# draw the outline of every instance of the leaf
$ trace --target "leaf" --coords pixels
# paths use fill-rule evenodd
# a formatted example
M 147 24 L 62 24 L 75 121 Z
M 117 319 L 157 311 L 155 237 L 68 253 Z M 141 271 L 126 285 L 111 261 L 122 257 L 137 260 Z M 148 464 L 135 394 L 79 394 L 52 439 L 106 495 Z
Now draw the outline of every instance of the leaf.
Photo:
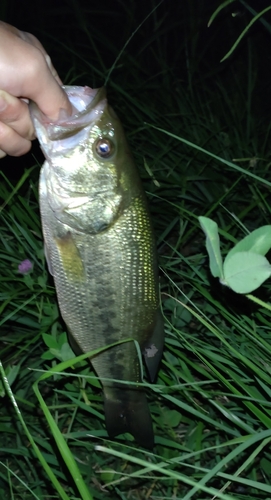
M 234 51 L 243 38 L 255 22 L 267 12 L 271 9 L 271 6 L 269 6 L 267 7 L 256 15 L 254 17 L 245 28 L 239 36 L 231 48 L 226 55 L 222 58 L 220 62 L 222 62 L 228 58 Z
M 9 365 L 8 370 L 6 370 L 7 379 L 9 383 L 10 387 L 11 386 L 17 377 L 18 373 L 20 369 L 20 364 L 16 365 L 10 366 Z
M 220 249 L 220 241 L 218 231 L 218 227 L 216 222 L 206 217 L 200 216 L 199 219 L 200 225 L 206 236 L 206 247 L 209 257 L 209 262 L 211 273 L 215 277 L 223 278 L 223 270 L 222 259 Z
M 30 274 L 25 274 L 23 277 L 24 282 L 27 287 L 32 291 L 34 290 L 34 280 Z
M 5 371 L 6 373 L 7 380 L 10 386 L 12 385 L 16 378 L 20 369 L 20 364 L 16 365 L 12 365 L 14 366 L 8 365 Z M 2 382 L 0 382 L 0 397 L 4 397 L 6 394 L 6 392 L 3 386 Z
M 271 225 L 265 225 L 255 230 L 248 235 L 235 245 L 229 252 L 224 262 L 224 266 L 228 259 L 232 257 L 235 253 L 244 252 L 250 252 L 261 255 L 265 255 L 269 251 L 271 247 Z
M 65 361 L 76 358 L 75 357 L 75 355 L 70 346 L 68 343 L 69 342 L 67 342 L 62 345 L 60 350 L 59 352 L 61 361 Z
M 264 281 L 270 277 L 271 273 L 271 267 L 268 261 L 264 256 L 251 252 L 240 252 L 234 254 L 224 262 L 224 280 L 220 282 L 226 285 L 237 293 L 249 293 L 258 288 Z
M 161 416 L 157 418 L 157 420 L 160 424 L 162 427 L 166 426 L 171 428 L 172 429 L 177 427 L 180 423 L 182 419 L 182 417 L 181 413 L 176 410 L 170 410 L 172 411 L 167 411 L 163 412 Z
M 55 356 L 49 351 L 45 351 L 47 352 L 44 352 L 41 356 L 42 359 L 47 360 L 51 360 L 55 358 Z
M 1 381 L 0 382 L 0 397 L 5 397 L 6 395 L 6 393 L 3 385 Z
M 212 15 L 209 21 L 207 26 L 210 27 L 212 23 L 222 9 L 228 6 L 229 4 L 234 2 L 236 0 L 227 0 L 218 6 L 218 7 Z
M 47 276 L 38 276 L 38 277 L 37 281 L 40 287 L 44 289 L 46 288 L 47 284 Z
M 58 338 L 58 343 L 59 347 L 60 347 L 66 343 L 68 342 L 67 337 L 67 335 L 65 331 L 61 333 Z
M 49 334 L 43 333 L 42 335 L 44 343 L 47 344 L 45 345 L 51 349 L 59 349 L 59 347 L 57 341 L 53 336 Z
M 50 352 L 53 356 L 55 358 L 61 361 L 63 361 L 62 359 L 62 355 L 60 350 L 59 348 L 55 349 L 56 348 L 50 348 Z

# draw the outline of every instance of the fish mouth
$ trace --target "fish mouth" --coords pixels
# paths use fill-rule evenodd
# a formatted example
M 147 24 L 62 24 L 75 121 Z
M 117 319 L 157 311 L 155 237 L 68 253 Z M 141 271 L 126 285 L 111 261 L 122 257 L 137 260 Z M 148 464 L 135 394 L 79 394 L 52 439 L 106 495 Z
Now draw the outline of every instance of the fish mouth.
M 62 86 L 73 107 L 73 111 L 72 115 L 68 115 L 64 109 L 60 110 L 58 119 L 54 121 L 50 118 L 42 113 L 38 106 L 32 101 L 29 105 L 30 113 L 39 142 L 46 157 L 48 157 L 50 149 L 50 142 L 65 140 L 78 134 L 86 128 L 92 126 L 103 112 L 107 104 L 106 93 L 105 88 L 93 89 L 89 87 L 67 86 Z

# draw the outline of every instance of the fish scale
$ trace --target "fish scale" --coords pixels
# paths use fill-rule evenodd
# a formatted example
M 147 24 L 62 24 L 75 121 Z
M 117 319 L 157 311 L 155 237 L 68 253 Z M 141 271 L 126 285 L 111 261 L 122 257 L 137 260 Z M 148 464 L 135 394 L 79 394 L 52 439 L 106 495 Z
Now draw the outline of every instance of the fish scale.
M 42 169 L 40 179 L 40 206 L 46 256 L 49 268 L 54 278 L 60 310 L 68 329 L 72 344 L 77 346 L 81 352 L 89 352 L 126 339 L 137 340 L 144 358 L 151 381 L 155 379 L 162 353 L 164 336 L 162 319 L 159 306 L 158 275 L 155 243 L 145 195 L 118 118 L 107 104 L 104 91 L 93 91 L 89 90 L 91 97 L 83 110 L 57 124 L 52 123 L 31 103 L 31 112 L 36 131 L 47 160 Z M 99 353 L 90 360 L 103 386 L 105 415 L 107 430 L 111 438 L 128 430 L 143 447 L 152 448 L 154 441 L 151 419 L 145 393 L 142 388 L 140 362 L 138 351 L 134 342 L 130 340 Z M 68 96 L 77 92 L 88 100 L 88 88 L 66 87 Z M 111 147 L 112 156 L 104 158 L 98 155 L 100 141 L 102 153 Z M 78 133 L 79 154 L 76 148 L 76 137 Z

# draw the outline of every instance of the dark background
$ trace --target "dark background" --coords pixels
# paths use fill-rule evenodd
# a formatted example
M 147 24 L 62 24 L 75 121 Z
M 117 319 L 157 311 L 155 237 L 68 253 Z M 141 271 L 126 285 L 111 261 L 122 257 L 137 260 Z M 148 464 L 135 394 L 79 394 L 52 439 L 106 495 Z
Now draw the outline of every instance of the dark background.
M 242 85 L 242 67 L 245 74 L 248 63 L 247 54 L 247 46 L 248 40 L 252 41 L 254 70 L 261 85 L 253 103 L 254 109 L 259 115 L 259 119 L 269 119 L 271 109 L 270 72 L 271 35 L 258 20 L 230 58 L 221 64 L 220 61 L 249 22 L 252 16 L 242 2 L 237 1 L 221 11 L 209 29 L 207 25 L 210 16 L 220 4 L 220 0 L 213 1 L 187 0 L 182 1 L 164 0 L 133 36 L 121 57 L 109 80 L 109 96 L 112 81 L 120 84 L 125 91 L 130 92 L 133 87 L 133 74 L 122 70 L 129 65 L 130 58 L 136 58 L 142 75 L 142 88 L 151 79 L 157 85 L 165 85 L 165 74 L 169 77 L 173 87 L 178 87 L 178 82 L 189 85 L 192 76 L 194 86 L 200 94 L 201 85 L 207 81 L 209 86 L 216 91 L 216 75 L 222 75 L 226 83 L 231 70 L 235 64 L 240 74 L 240 85 Z M 12 0 L 0 3 L 0 18 L 24 31 L 28 31 L 37 36 L 48 52 L 64 83 L 98 87 L 103 85 L 105 76 L 127 40 L 145 18 L 158 3 L 150 0 L 122 1 L 102 0 L 98 2 L 93 0 L 35 0 Z M 30 167 L 33 163 L 33 155 L 41 163 L 43 158 L 36 143 L 31 152 L 22 158 L 6 158 L 1 161 L 1 168 L 13 180 L 18 179 L 24 167 Z M 269 5 L 269 1 L 253 0 L 247 4 L 258 12 Z M 157 43 L 164 54 L 164 62 L 157 58 Z M 264 17 L 271 24 L 271 15 L 269 11 Z M 149 97 L 155 100 L 155 91 Z M 113 94 L 113 103 L 118 99 Z M 247 85 L 244 78 L 244 92 Z

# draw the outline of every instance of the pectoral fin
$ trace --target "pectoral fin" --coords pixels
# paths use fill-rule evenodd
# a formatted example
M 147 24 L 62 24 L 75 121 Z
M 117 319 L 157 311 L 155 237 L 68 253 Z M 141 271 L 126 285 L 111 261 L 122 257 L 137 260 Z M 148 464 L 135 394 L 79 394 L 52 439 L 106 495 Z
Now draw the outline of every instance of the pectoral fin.
M 157 311 L 155 326 L 152 334 L 148 340 L 148 342 L 144 344 L 142 352 L 144 358 L 148 373 L 150 381 L 153 382 L 155 381 L 157 374 L 163 351 L 164 341 L 164 327 L 162 315 L 160 310 Z
M 68 279 L 72 281 L 82 282 L 84 279 L 84 269 L 82 260 L 79 253 L 78 249 L 74 240 L 71 232 L 67 232 L 66 236 L 55 238 L 55 243 L 58 250 L 62 265 L 65 273 Z
M 107 432 L 108 432 L 110 439 L 120 434 L 127 432 L 131 433 L 134 437 L 138 444 L 145 448 L 152 450 L 154 446 L 154 438 L 151 418 L 145 393 L 137 389 L 130 389 L 110 387 L 111 388 L 104 388 L 105 397 L 104 406 Z

